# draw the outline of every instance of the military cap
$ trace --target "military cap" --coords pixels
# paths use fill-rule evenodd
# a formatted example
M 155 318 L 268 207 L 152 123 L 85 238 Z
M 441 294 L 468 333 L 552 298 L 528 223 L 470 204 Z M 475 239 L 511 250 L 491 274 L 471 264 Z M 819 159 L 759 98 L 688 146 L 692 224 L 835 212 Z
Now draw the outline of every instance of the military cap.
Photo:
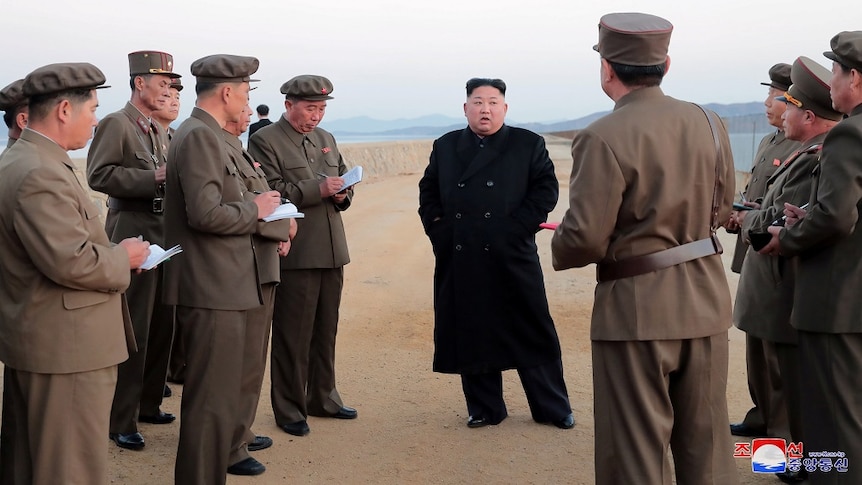
M 191 72 L 196 78 L 198 82 L 222 83 L 227 82 L 257 82 L 258 80 L 249 77 L 258 70 L 259 64 L 259 60 L 254 57 L 223 54 L 216 54 L 201 58 L 193 62 L 191 66 Z
M 181 82 L 181 79 L 178 77 L 171 79 L 171 83 L 169 87 L 177 90 L 178 91 L 182 91 L 184 87 Z
M 172 78 L 180 78 L 180 74 L 174 73 L 173 68 L 174 64 L 172 55 L 164 52 L 156 51 L 137 51 L 128 54 L 129 70 L 131 76 L 154 74 L 166 75 Z
M 9 84 L 0 91 L 0 111 L 4 111 L 9 112 L 20 106 L 26 105 L 29 99 L 23 95 L 23 89 L 24 79 L 19 79 Z
M 831 51 L 824 52 L 824 56 L 847 67 L 855 69 L 862 72 L 862 31 L 843 31 L 834 36 L 831 40 Z
M 332 83 L 326 77 L 315 75 L 299 75 L 285 82 L 281 87 L 280 92 L 285 95 L 311 101 L 319 101 L 333 99 L 330 94 L 334 89 Z
M 831 76 L 831 71 L 809 58 L 802 56 L 795 60 L 791 71 L 792 84 L 783 96 L 776 97 L 777 100 L 792 104 L 799 108 L 812 111 L 819 117 L 835 121 L 842 120 L 842 113 L 834 110 L 832 106 L 829 83 Z
M 599 41 L 593 48 L 606 60 L 620 64 L 634 66 L 651 66 L 665 63 L 673 25 L 667 20 L 657 16 L 641 13 L 612 13 L 602 16 L 599 25 Z
M 791 78 L 791 66 L 786 63 L 778 63 L 771 67 L 768 72 L 770 82 L 762 82 L 760 85 L 769 86 L 781 91 L 787 91 L 792 83 Z
M 23 85 L 23 93 L 27 97 L 50 94 L 79 89 L 100 89 L 110 87 L 105 85 L 105 77 L 101 70 L 89 63 L 58 63 L 40 67 L 26 76 Z

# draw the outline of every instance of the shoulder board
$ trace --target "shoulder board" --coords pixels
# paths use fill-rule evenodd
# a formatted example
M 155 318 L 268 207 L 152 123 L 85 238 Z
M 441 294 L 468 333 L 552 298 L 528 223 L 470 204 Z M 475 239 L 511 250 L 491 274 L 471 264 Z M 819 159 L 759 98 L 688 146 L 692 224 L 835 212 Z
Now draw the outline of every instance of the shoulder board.
M 822 144 L 823 143 L 819 144 L 812 145 L 803 150 L 801 153 L 810 154 L 819 153 L 822 149 Z

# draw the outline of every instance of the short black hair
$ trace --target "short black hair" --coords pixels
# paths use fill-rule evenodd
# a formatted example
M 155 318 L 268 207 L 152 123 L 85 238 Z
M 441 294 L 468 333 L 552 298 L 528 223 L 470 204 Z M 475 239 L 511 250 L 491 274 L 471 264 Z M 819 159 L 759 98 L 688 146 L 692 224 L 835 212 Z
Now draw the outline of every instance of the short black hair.
M 473 91 L 478 87 L 487 86 L 493 87 L 499 90 L 503 96 L 505 96 L 506 90 L 506 85 L 504 81 L 500 79 L 484 78 L 472 78 L 466 82 L 466 91 L 467 97 L 471 96 Z
M 196 81 L 195 88 L 196 95 L 200 96 L 200 95 L 216 89 L 219 83 L 212 82 L 206 81 Z
M 666 63 L 647 66 L 632 66 L 608 61 L 615 74 L 626 87 L 652 87 L 660 85 L 665 74 Z
M 93 95 L 93 88 L 83 88 L 42 95 L 36 95 L 31 97 L 29 103 L 29 116 L 31 120 L 40 121 L 47 117 L 53 107 L 64 99 L 68 99 L 71 104 L 76 106 L 81 103 L 89 101 Z
M 269 108 L 266 104 L 261 104 L 256 107 L 256 112 L 260 115 L 264 115 L 264 116 L 269 114 Z
M 9 111 L 5 111 L 3 117 L 5 123 L 7 127 L 7 128 L 11 129 L 12 128 L 14 119 L 16 115 L 16 110 L 10 109 Z

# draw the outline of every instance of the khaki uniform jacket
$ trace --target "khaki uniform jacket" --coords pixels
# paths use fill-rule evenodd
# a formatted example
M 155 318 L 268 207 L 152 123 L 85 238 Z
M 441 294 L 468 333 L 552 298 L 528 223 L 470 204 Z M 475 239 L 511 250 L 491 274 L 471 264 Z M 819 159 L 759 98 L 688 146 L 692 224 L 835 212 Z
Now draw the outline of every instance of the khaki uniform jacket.
M 766 136 L 761 140 L 754 159 L 749 180 L 744 192 L 746 199 L 754 203 L 765 196 L 768 182 L 772 176 L 783 162 L 800 148 L 800 143 L 786 138 L 783 130 L 779 130 Z M 740 273 L 749 246 L 740 233 L 737 238 L 730 270 L 736 273 Z
M 720 204 L 718 221 L 729 218 L 734 192 L 735 178 L 729 139 L 722 123 L 717 123 L 722 153 L 716 182 L 716 147 L 706 116 L 697 106 L 665 96 L 658 86 L 635 90 L 618 100 L 613 112 L 596 121 L 576 135 L 572 145 L 573 165 L 570 182 L 568 209 L 552 240 L 553 265 L 557 270 L 622 260 L 659 251 L 709 237 L 715 183 Z M 647 340 L 700 338 L 725 331 L 731 324 L 731 304 L 729 290 L 720 256 L 713 255 L 642 275 L 598 283 L 595 294 L 591 333 L 592 340 Z
M 0 274 L 0 360 L 12 368 L 33 373 L 59 374 L 83 372 L 110 367 L 127 359 L 130 350 L 135 350 L 131 325 L 121 294 L 129 285 L 131 275 L 127 253 L 123 248 L 110 243 L 102 226 L 98 210 L 76 175 L 76 170 L 67 153 L 53 141 L 27 128 L 17 143 L 4 155 L 0 169 Z
M 166 243 L 168 247 L 180 243 L 184 252 L 164 264 L 165 280 L 163 299 L 165 304 L 226 311 L 240 311 L 252 309 L 262 304 L 252 235 L 258 226 L 257 206 L 245 198 L 246 189 L 236 167 L 229 157 L 221 126 L 210 114 L 196 107 L 190 117 L 181 124 L 171 142 L 167 172 L 165 206 Z
M 780 247 L 783 254 L 797 257 L 797 282 L 794 294 L 794 305 L 791 323 L 798 330 L 827 333 L 849 333 L 862 332 L 862 300 L 859 296 L 862 291 L 862 230 L 858 230 L 860 213 L 862 209 L 862 104 L 853 109 L 850 116 L 833 127 L 825 138 L 818 169 L 806 216 L 792 227 L 781 230 Z
M 127 102 L 124 108 L 107 116 L 100 122 L 88 153 L 87 166 L 87 180 L 92 189 L 119 199 L 134 199 L 151 206 L 152 199 L 164 196 L 164 185 L 155 183 L 154 171 L 166 161 L 168 138 L 161 125 L 145 118 L 135 106 Z M 112 241 L 117 242 L 128 237 L 143 235 L 146 240 L 164 246 L 163 215 L 145 211 L 116 211 L 112 209 L 108 212 L 106 228 Z M 145 127 L 152 132 L 152 140 L 149 133 L 144 131 Z
M 792 261 L 783 256 L 760 255 L 752 247 L 745 259 L 738 285 L 733 317 L 734 324 L 752 336 L 772 342 L 795 344 L 797 340 L 797 333 L 790 324 L 796 271 Z M 765 233 L 772 222 L 782 217 L 785 202 L 800 206 L 809 200 L 814 179 L 813 172 L 819 162 L 821 145 L 825 137 L 825 133 L 812 138 L 801 145 L 804 149 L 784 162 L 767 183 L 767 191 L 762 201 L 762 209 L 749 211 L 745 217 L 741 232 L 747 240 L 748 232 Z
M 260 284 L 275 283 L 280 283 L 280 258 L 277 253 L 279 241 L 289 241 L 290 219 L 284 219 L 270 222 L 258 221 L 254 236 L 255 251 L 257 259 Z M 255 163 L 249 154 L 243 149 L 240 139 L 231 133 L 223 130 L 223 135 L 228 147 L 228 154 L 246 188 L 245 196 L 247 200 L 252 201 L 256 196 L 255 191 L 261 193 L 270 191 L 265 175 L 259 166 L 255 166 Z
M 319 127 L 306 136 L 296 131 L 283 116 L 278 121 L 260 129 L 249 140 L 249 152 L 261 165 L 271 187 L 295 204 L 305 217 L 297 220 L 298 230 L 288 255 L 281 259 L 281 269 L 306 269 L 337 268 L 349 263 L 348 247 L 340 212 L 346 210 L 352 202 L 353 189 L 348 189 L 348 196 L 342 204 L 336 205 L 331 197 L 321 199 L 319 187 L 320 179 L 319 173 L 329 176 L 338 176 L 345 173 L 347 169 L 332 135 Z M 303 141 L 307 137 L 305 149 Z

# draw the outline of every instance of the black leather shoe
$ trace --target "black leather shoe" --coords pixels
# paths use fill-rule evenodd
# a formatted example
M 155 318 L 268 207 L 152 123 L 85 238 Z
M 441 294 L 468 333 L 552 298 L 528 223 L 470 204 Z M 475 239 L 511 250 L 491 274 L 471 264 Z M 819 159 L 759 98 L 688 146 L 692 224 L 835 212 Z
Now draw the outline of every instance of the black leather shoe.
M 735 424 L 730 424 L 730 430 L 731 434 L 735 436 L 752 437 L 758 437 L 767 436 L 765 429 L 757 429 L 749 426 L 744 423 L 739 423 Z
M 357 410 L 353 408 L 346 406 L 342 406 L 339 411 L 331 416 L 331 417 L 339 419 L 353 419 L 357 418 L 358 414 Z
M 120 433 L 110 433 L 109 438 L 113 441 L 121 448 L 132 450 L 142 450 L 145 445 L 144 437 L 138 432 L 126 434 Z
M 784 483 L 799 483 L 808 479 L 808 473 L 805 469 L 801 469 L 795 472 L 789 470 L 781 473 L 776 473 L 777 478 Z
M 149 416 L 139 415 L 138 421 L 153 424 L 168 424 L 174 422 L 176 418 L 176 416 L 170 413 L 166 413 L 159 410 L 158 414 L 153 416 Z
M 468 428 L 477 428 L 486 426 L 491 423 L 483 417 L 477 417 L 469 416 L 467 423 Z
M 163 397 L 170 397 L 172 396 L 172 392 L 170 388 L 166 385 L 164 387 L 163 393 Z
M 263 474 L 266 470 L 265 466 L 253 458 L 250 457 L 228 467 L 227 472 L 228 474 L 250 476 Z
M 296 436 L 305 436 L 310 433 L 310 429 L 305 419 L 300 421 L 286 424 L 281 426 L 281 429 L 287 433 Z
M 249 452 L 262 450 L 270 447 L 273 445 L 273 441 L 270 437 L 264 436 L 256 436 L 252 442 L 247 444 L 247 448 Z
M 561 419 L 553 421 L 552 424 L 557 427 L 561 429 L 571 429 L 575 426 L 575 421 L 573 415 L 574 414 L 570 414 L 565 417 Z

